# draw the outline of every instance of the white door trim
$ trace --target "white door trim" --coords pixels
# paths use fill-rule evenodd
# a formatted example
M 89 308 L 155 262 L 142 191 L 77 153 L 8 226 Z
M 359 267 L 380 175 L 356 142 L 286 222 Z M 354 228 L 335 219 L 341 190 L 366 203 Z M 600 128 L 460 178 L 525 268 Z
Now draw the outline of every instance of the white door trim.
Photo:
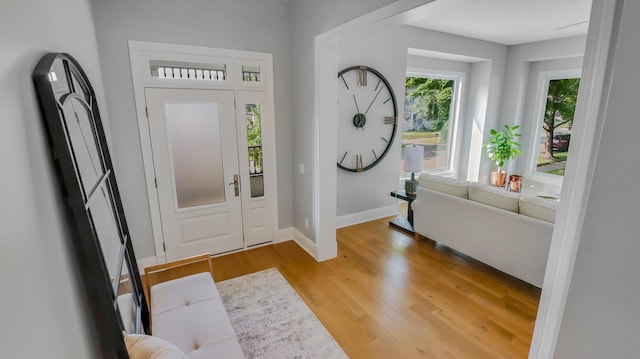
M 609 59 L 612 53 L 611 35 L 620 21 L 615 17 L 619 0 L 601 0 L 593 2 L 585 53 L 580 95 L 576 109 L 576 116 L 586 119 L 573 127 L 573 131 L 576 142 L 572 143 L 571 154 L 572 161 L 568 163 L 567 174 L 564 179 L 562 197 L 555 225 L 534 335 L 529 358 L 534 359 L 545 359 L 553 357 L 559 332 L 584 219 L 584 210 L 587 202 L 593 175 L 593 169 L 599 144 L 609 78 Z M 337 97 L 334 82 L 327 79 L 333 79 L 338 71 L 338 52 L 336 43 L 344 36 L 353 34 L 371 26 L 381 26 L 401 23 L 418 12 L 426 10 L 425 4 L 432 1 L 400 0 L 348 22 L 315 37 L 315 96 L 314 200 L 313 207 L 319 260 L 335 257 L 336 181 L 320 181 L 320 173 L 325 178 L 336 178 L 337 172 L 335 164 Z
M 579 94 L 575 117 L 584 119 L 575 123 L 572 130 L 574 141 L 571 150 L 571 161 L 567 162 L 567 170 L 563 182 L 560 201 L 553 234 L 536 322 L 529 357 L 533 359 L 553 358 L 569 290 L 589 196 L 601 136 L 610 78 L 610 59 L 614 45 L 611 40 L 614 29 L 620 23 L 616 19 L 616 0 L 593 1 Z
M 153 238 L 157 263 L 167 262 L 163 248 L 163 236 L 160 212 L 155 183 L 155 171 L 153 165 L 153 156 L 151 148 L 151 140 L 146 113 L 145 87 L 219 89 L 226 89 L 238 91 L 262 91 L 266 93 L 269 104 L 264 122 L 266 137 L 264 141 L 272 144 L 269 148 L 271 153 L 265 153 L 265 166 L 274 170 L 269 172 L 271 177 L 265 190 L 270 192 L 269 205 L 271 209 L 272 227 L 275 234 L 279 229 L 277 181 L 277 168 L 275 146 L 275 118 L 273 84 L 273 54 L 256 52 L 184 45 L 129 40 L 129 49 L 134 95 L 145 177 L 151 219 Z M 258 61 L 263 63 L 265 70 L 264 85 L 259 86 L 242 85 L 239 80 L 220 83 L 215 82 L 162 84 L 155 80 L 149 78 L 149 56 L 154 56 L 154 59 L 178 59 L 182 61 L 199 62 L 206 62 L 208 58 L 214 61 L 225 59 L 229 61 L 228 72 L 230 76 L 237 77 L 240 70 L 236 70 L 240 63 Z

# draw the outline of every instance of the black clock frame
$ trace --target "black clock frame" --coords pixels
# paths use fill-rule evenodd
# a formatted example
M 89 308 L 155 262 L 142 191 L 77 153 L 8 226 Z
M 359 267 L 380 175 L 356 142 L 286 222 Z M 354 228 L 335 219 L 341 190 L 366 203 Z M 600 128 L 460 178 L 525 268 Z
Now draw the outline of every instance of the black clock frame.
M 389 140 L 385 149 L 381 155 L 377 157 L 377 159 L 366 167 L 358 168 L 349 168 L 341 165 L 340 162 L 337 162 L 337 168 L 351 172 L 361 172 L 369 170 L 379 164 L 389 151 L 395 138 L 398 124 L 398 109 L 395 94 L 390 84 L 384 76 L 378 71 L 370 67 L 361 65 L 356 65 L 344 69 L 339 72 L 337 76 L 339 79 L 344 74 L 350 71 L 357 70 L 364 70 L 372 73 L 380 79 L 387 88 L 390 93 L 393 105 L 395 122 L 393 124 L 393 128 L 390 140 Z M 354 116 L 354 126 L 358 127 L 362 127 L 355 124 L 356 119 Z M 357 118 L 360 114 L 356 114 Z

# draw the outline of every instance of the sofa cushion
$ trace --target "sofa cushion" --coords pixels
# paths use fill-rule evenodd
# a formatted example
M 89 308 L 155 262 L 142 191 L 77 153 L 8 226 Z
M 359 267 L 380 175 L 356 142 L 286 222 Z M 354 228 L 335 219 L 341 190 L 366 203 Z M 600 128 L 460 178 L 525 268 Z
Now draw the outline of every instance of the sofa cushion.
M 556 200 L 547 199 L 535 196 L 530 196 L 524 195 L 520 198 L 519 209 L 520 214 L 553 223 L 555 222 L 556 213 L 558 204 Z
M 465 180 L 461 180 L 422 173 L 419 177 L 419 185 L 426 188 L 436 191 L 463 198 L 468 198 L 468 188 L 469 182 Z
M 470 200 L 517 213 L 519 209 L 519 200 L 521 194 L 507 191 L 501 188 L 477 183 L 472 183 L 468 185 L 469 198 Z
M 157 284 L 151 287 L 151 300 L 152 334 L 169 341 L 177 346 L 191 359 L 220 358 L 230 359 L 245 358 L 238 342 L 235 331 L 231 325 L 224 306 L 210 273 L 205 272 Z

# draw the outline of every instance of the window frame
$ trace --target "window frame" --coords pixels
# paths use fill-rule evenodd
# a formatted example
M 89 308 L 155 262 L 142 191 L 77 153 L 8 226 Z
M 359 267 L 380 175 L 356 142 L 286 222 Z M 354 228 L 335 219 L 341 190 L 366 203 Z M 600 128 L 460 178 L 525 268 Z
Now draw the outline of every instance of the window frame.
M 449 80 L 454 81 L 452 99 L 452 106 L 450 107 L 449 122 L 449 148 L 447 162 L 447 166 L 443 168 L 431 169 L 426 169 L 422 172 L 444 176 L 455 176 L 459 171 L 459 166 L 461 146 L 461 139 L 463 122 L 461 118 L 463 97 L 464 97 L 464 87 L 467 74 L 464 72 L 408 67 L 405 76 L 405 85 L 407 77 L 416 77 Z M 411 178 L 411 173 L 406 173 L 401 170 L 399 177 L 401 181 Z M 402 138 L 404 130 L 400 131 L 400 146 L 402 146 Z M 404 113 L 404 103 L 406 100 L 406 88 L 405 90 L 402 113 Z
M 528 149 L 528 163 L 526 176 L 540 183 L 561 187 L 564 176 L 541 172 L 537 170 L 537 163 L 539 148 L 539 139 L 542 134 L 542 126 L 544 119 L 544 114 L 546 110 L 546 102 L 549 89 L 550 81 L 554 80 L 574 78 L 581 78 L 582 72 L 580 68 L 572 68 L 570 69 L 540 71 L 538 77 L 538 85 L 536 86 L 535 99 L 536 108 L 534 130 L 529 134 L 528 141 L 531 144 Z

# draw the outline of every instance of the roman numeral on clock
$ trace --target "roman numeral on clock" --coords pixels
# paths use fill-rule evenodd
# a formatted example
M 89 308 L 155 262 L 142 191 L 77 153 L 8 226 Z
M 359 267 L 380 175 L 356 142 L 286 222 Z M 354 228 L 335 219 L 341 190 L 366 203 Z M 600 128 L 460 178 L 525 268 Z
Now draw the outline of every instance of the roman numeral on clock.
M 363 169 L 363 164 L 362 155 L 356 155 L 356 170 L 357 172 L 361 172 L 365 169 Z
M 385 117 L 384 119 L 384 123 L 387 124 L 395 124 L 397 123 L 397 119 L 394 117 Z
M 366 67 L 362 67 L 358 69 L 357 74 L 357 84 L 360 86 L 367 86 L 367 69 Z

